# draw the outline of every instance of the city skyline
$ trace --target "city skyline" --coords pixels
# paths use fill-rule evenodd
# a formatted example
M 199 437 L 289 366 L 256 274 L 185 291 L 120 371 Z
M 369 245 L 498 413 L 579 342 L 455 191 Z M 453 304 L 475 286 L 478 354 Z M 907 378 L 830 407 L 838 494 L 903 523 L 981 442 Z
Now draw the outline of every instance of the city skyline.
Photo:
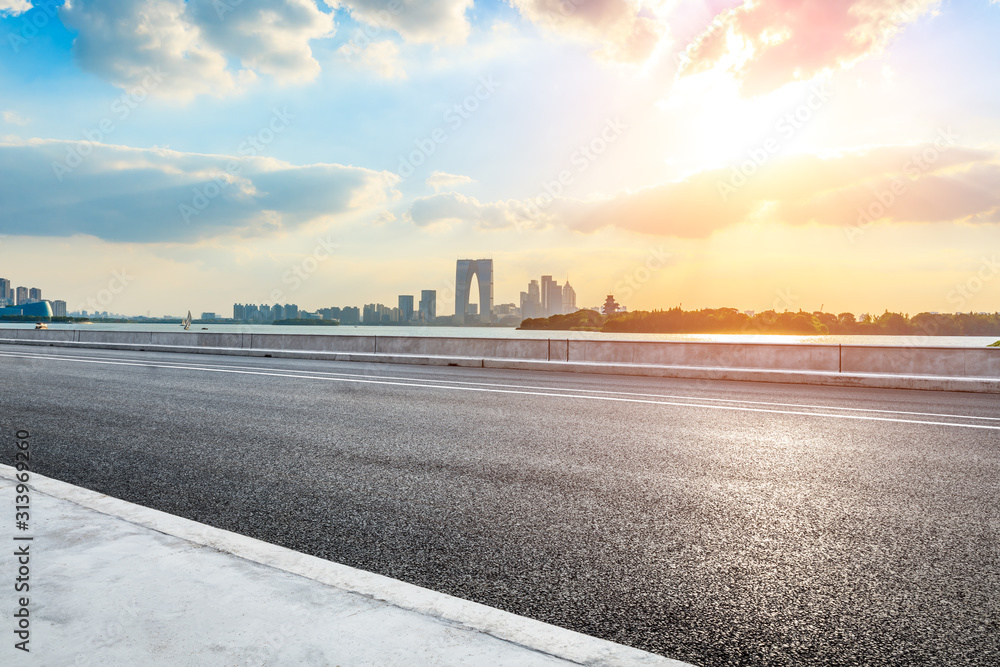
M 269 322 L 285 319 L 341 319 L 341 310 L 346 311 L 346 324 L 370 323 L 423 324 L 441 323 L 447 320 L 458 325 L 492 324 L 526 318 L 571 313 L 577 309 L 576 292 L 568 281 L 562 287 L 547 274 L 540 277 L 548 291 L 543 303 L 537 290 L 538 280 L 529 280 L 529 293 L 534 288 L 534 303 L 521 291 L 519 301 L 496 303 L 494 297 L 494 269 L 492 259 L 458 259 L 456 263 L 455 306 L 452 315 L 439 315 L 437 303 L 437 290 L 420 290 L 420 301 L 415 303 L 415 294 L 401 294 L 397 296 L 397 306 L 393 307 L 380 302 L 366 303 L 359 307 L 333 307 L 317 308 L 311 312 L 294 304 L 251 304 L 235 303 L 233 307 L 233 319 L 240 321 L 254 321 Z M 476 292 L 470 290 L 474 279 L 477 284 Z M 480 305 L 484 300 L 488 304 L 486 308 Z M 471 301 L 475 295 L 478 301 Z
M 447 266 L 455 256 L 491 257 L 506 269 L 494 289 L 512 302 L 525 287 L 520 276 L 551 274 L 594 301 L 611 292 L 637 310 L 682 302 L 687 308 L 712 307 L 925 311 L 993 310 L 1000 301 L 997 261 L 990 251 L 1000 240 L 1000 128 L 995 122 L 1000 88 L 978 84 L 1000 56 L 1000 4 L 987 1 L 888 0 L 785 4 L 728 0 L 638 4 L 624 0 L 602 0 L 598 9 L 561 15 L 532 0 L 431 2 L 425 12 L 403 11 L 382 25 L 358 3 L 275 2 L 275 14 L 285 27 L 280 41 L 256 41 L 265 14 L 241 2 L 224 23 L 184 2 L 146 26 L 141 3 L 83 0 L 59 7 L 41 0 L 8 4 L 0 12 L 5 55 L 0 61 L 0 258 L 5 270 L 79 305 L 122 283 L 102 310 L 129 313 L 219 311 L 237 299 L 274 303 L 376 302 L 407 291 L 415 275 L 443 295 L 453 275 Z

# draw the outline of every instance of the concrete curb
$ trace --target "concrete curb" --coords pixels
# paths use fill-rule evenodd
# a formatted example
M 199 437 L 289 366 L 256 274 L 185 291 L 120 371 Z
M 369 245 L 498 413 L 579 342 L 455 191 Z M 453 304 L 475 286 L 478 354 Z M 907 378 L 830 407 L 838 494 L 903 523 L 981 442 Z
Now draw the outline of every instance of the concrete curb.
M 447 621 L 541 653 L 584 665 L 596 667 L 691 667 L 685 663 L 603 640 L 396 580 L 304 554 L 282 547 L 131 503 L 31 472 L 29 486 L 36 491 L 159 532 L 346 591 L 384 602 L 397 607 Z M 16 481 L 14 468 L 0 463 L 0 477 L 10 481 Z
M 474 357 L 282 350 L 154 345 L 150 344 L 98 343 L 0 338 L 0 344 L 136 351 L 141 351 L 336 361 L 465 367 L 674 378 L 761 382 L 869 388 L 980 393 L 1000 393 L 1000 378 L 965 377 L 866 373 L 840 373 L 815 371 L 689 366 L 664 366 L 618 363 L 485 358 Z

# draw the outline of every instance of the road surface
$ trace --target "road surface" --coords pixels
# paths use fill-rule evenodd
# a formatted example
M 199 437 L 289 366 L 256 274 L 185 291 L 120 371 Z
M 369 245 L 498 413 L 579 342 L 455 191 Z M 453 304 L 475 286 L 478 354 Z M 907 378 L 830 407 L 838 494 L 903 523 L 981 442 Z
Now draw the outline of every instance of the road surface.
M 998 664 L 1000 652 L 1000 396 L 984 395 L 213 356 L 0 346 L 0 422 L 9 436 L 0 461 L 13 462 L 13 430 L 30 430 L 34 471 L 140 504 L 603 638 L 702 665 Z

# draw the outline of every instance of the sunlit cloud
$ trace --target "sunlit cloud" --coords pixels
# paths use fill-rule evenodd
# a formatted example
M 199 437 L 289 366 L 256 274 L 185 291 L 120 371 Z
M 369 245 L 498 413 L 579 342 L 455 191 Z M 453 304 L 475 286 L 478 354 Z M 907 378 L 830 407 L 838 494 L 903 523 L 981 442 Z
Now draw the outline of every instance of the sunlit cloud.
M 395 31 L 407 41 L 414 43 L 454 44 L 465 42 L 471 28 L 465 14 L 473 5 L 473 0 L 396 0 L 390 3 L 383 0 L 332 0 L 328 4 L 348 11 L 354 19 L 376 29 L 373 34 L 386 30 Z
M 600 45 L 598 55 L 608 60 L 623 62 L 640 62 L 646 59 L 654 49 L 665 31 L 665 26 L 650 11 L 648 5 L 638 0 L 509 0 L 525 18 L 538 25 L 550 34 Z
M 426 179 L 426 184 L 438 192 L 446 188 L 453 188 L 475 182 L 472 178 L 468 176 L 452 174 L 440 171 L 435 171 L 431 176 Z
M 863 58 L 881 50 L 893 36 L 910 24 L 934 10 L 941 0 L 833 0 L 826 2 L 803 2 L 799 0 L 746 0 L 742 5 L 721 13 L 687 50 L 682 75 L 718 68 L 730 72 L 741 84 L 744 93 L 751 96 L 771 91 L 789 82 L 810 78 L 823 71 L 848 67 Z
M 531 200 L 485 202 L 450 192 L 416 200 L 407 218 L 419 226 L 470 224 L 479 229 L 515 229 L 520 231 L 557 226 L 588 233 L 608 228 L 675 238 L 705 238 L 719 230 L 748 222 L 763 221 L 792 225 L 857 226 L 867 229 L 871 224 L 956 222 L 975 224 L 1000 222 L 1000 153 L 942 144 L 885 147 L 826 156 L 804 154 L 777 158 L 763 168 L 753 165 L 702 171 L 683 180 L 610 196 L 587 199 L 542 196 Z

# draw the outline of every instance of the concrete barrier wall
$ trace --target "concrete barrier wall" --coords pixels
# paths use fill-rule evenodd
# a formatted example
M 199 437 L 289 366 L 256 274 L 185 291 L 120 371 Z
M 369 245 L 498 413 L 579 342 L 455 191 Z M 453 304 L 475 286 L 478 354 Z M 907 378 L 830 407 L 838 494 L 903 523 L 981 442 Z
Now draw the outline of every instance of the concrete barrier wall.
M 910 375 L 932 375 L 953 377 L 1000 377 L 1000 348 L 925 348 L 844 346 L 842 371 L 846 373 L 888 373 Z
M 151 344 L 155 345 L 236 348 L 249 347 L 249 342 L 244 346 L 244 340 L 249 339 L 249 335 L 238 333 L 213 333 L 182 331 L 173 332 L 152 332 Z
M 152 332 L 111 331 L 79 330 L 79 334 L 76 342 L 87 343 L 119 344 L 128 345 L 150 345 L 152 340 Z
M 375 353 L 375 336 L 356 336 L 296 334 L 251 334 L 251 348 L 255 350 L 280 350 L 334 352 Z
M 23 329 L 8 329 L 1 332 L 3 338 L 12 338 L 24 340 L 43 340 L 65 342 L 70 342 L 74 341 L 77 332 L 72 330 L 45 330 Z
M 830 372 L 837 372 L 839 368 L 839 345 L 751 344 L 682 343 L 675 346 L 666 347 L 653 343 L 636 343 L 635 363 L 662 365 L 679 365 L 779 369 L 786 370 L 806 370 Z
M 979 378 L 1000 378 L 1000 348 L 938 348 L 916 347 L 660 342 L 547 339 L 519 339 L 273 334 L 190 332 L 0 329 L 0 339 L 94 345 L 159 346 L 177 348 L 216 348 L 235 350 L 341 353 L 569 362 L 712 368 L 790 370 L 854 374 L 858 373 Z
M 608 363 L 735 368 L 754 368 L 835 372 L 839 370 L 839 345 L 758 344 L 598 341 L 570 340 L 568 361 Z
M 383 354 L 445 356 L 547 360 L 547 351 L 548 341 L 537 339 L 506 339 L 422 337 L 377 336 L 376 353 Z

